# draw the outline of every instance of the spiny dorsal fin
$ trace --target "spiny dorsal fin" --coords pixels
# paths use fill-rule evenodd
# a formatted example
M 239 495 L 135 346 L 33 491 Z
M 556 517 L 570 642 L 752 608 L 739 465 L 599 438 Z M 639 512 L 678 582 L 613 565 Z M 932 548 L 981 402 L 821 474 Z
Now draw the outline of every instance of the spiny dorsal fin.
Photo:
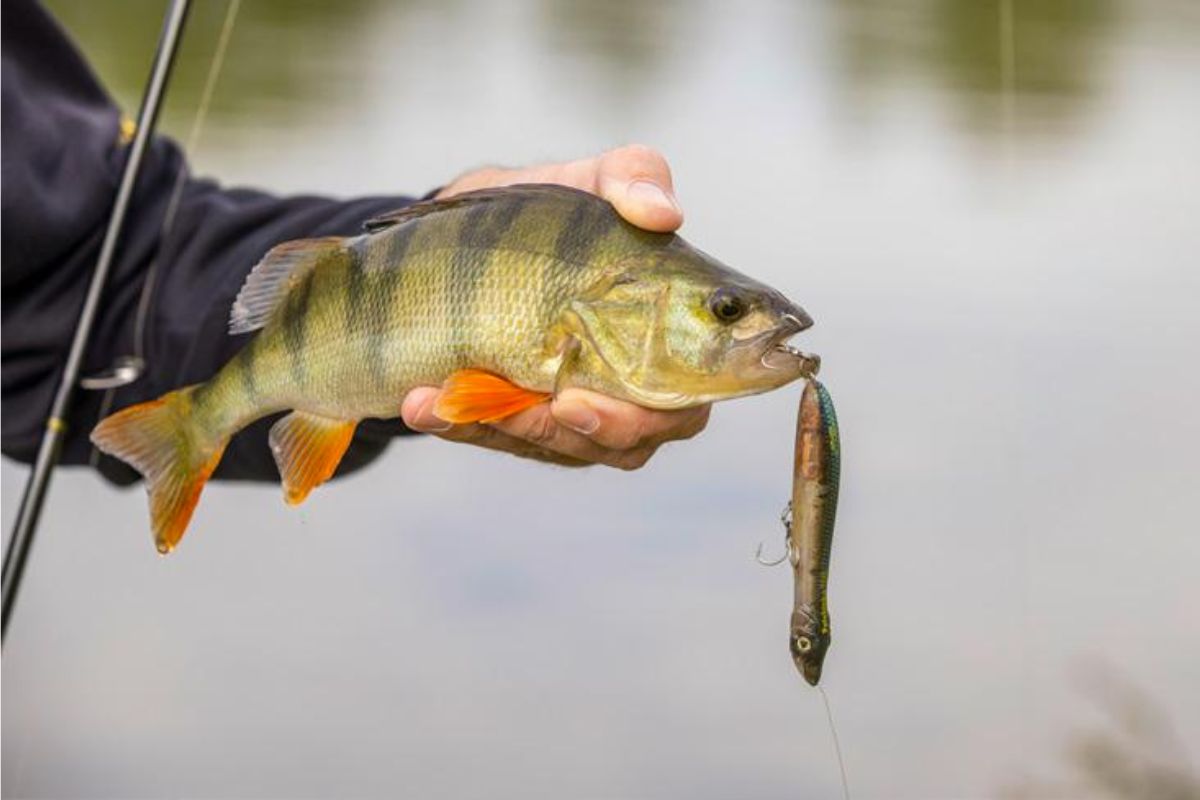
M 243 334 L 262 328 L 269 320 L 289 291 L 326 257 L 342 251 L 343 239 L 336 237 L 318 238 L 285 242 L 271 249 L 249 273 L 231 309 L 229 324 L 229 334 Z
M 551 197 L 570 197 L 587 199 L 593 202 L 607 202 L 593 194 L 569 187 L 553 184 L 535 184 L 531 183 L 481 189 L 452 196 L 448 198 L 422 201 L 370 219 L 364 223 L 365 232 L 372 233 L 447 209 L 487 202 L 492 202 L 518 196 L 541 195 Z

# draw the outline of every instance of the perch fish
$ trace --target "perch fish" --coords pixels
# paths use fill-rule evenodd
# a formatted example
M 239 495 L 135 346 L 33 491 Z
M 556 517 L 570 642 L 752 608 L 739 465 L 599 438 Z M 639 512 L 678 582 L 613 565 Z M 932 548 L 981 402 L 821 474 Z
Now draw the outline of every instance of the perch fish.
M 608 202 L 588 193 L 557 186 L 534 184 L 478 191 L 410 206 L 367 222 L 362 236 L 294 241 L 275 246 L 249 274 L 231 310 L 229 332 L 254 337 L 209 380 L 120 411 L 102 420 L 90 435 L 97 448 L 131 464 L 145 477 L 155 546 L 166 554 L 183 536 L 206 481 L 216 467 L 231 436 L 260 417 L 286 410 L 268 436 L 288 504 L 297 504 L 334 473 L 361 419 L 397 417 L 405 393 L 420 385 L 444 386 L 434 413 L 451 423 L 493 422 L 547 400 L 564 388 L 580 386 L 655 409 L 675 409 L 772 390 L 806 374 L 810 364 L 783 343 L 813 323 L 807 313 L 777 291 L 727 267 L 673 234 L 646 232 L 625 222 Z

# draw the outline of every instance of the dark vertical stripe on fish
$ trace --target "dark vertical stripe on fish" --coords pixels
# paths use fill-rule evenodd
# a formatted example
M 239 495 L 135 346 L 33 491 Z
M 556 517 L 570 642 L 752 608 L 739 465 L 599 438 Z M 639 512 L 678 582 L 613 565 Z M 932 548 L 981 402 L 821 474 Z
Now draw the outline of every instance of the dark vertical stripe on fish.
M 281 326 L 293 378 L 299 388 L 305 385 L 307 377 L 304 352 L 309 306 L 316 270 L 311 270 L 303 277 L 299 285 L 292 289 L 286 298 L 281 321 Z
M 595 204 L 586 198 L 576 198 L 570 212 L 559 222 L 561 226 L 553 248 L 553 258 L 571 267 L 581 266 L 587 263 L 596 249 L 613 231 L 620 223 L 616 212 L 606 203 Z M 544 287 L 540 301 L 539 320 L 546 321 L 556 318 L 561 312 L 563 297 L 561 292 L 547 291 L 548 287 Z
M 367 279 L 364 261 L 359 255 L 357 248 L 350 248 L 349 253 L 349 260 L 347 266 L 347 277 L 345 288 L 344 308 L 345 312 L 345 325 L 347 332 L 352 334 L 360 329 L 363 324 L 363 305 L 365 300 Z
M 458 233 L 458 246 L 454 252 L 450 267 L 451 271 L 449 285 L 455 296 L 451 299 L 462 311 L 464 319 L 474 320 L 474 307 L 477 294 L 484 282 L 485 274 L 491 263 L 494 250 L 519 217 L 529 199 L 520 195 L 489 203 L 479 204 L 471 208 L 464 214 Z M 466 343 L 462 342 L 458 344 L 460 358 L 467 358 Z
M 608 205 L 591 202 L 585 198 L 576 199 L 574 207 L 563 222 L 554 246 L 554 255 L 559 261 L 571 264 L 583 264 L 587 262 L 592 251 L 611 231 L 618 223 L 618 218 L 614 210 Z
M 388 235 L 387 244 L 387 263 L 389 271 L 399 272 L 399 265 L 404 259 L 414 234 L 415 225 L 410 224 L 397 227 Z
M 497 246 L 529 202 L 529 198 L 522 196 L 512 196 L 499 201 L 487 204 L 479 204 L 468 212 L 459 231 L 458 243 L 460 247 L 489 250 Z
M 400 225 L 387 234 L 386 249 L 386 260 L 375 273 L 371 279 L 372 290 L 367 302 L 370 308 L 365 329 L 366 339 L 366 362 L 377 386 L 385 386 L 388 378 L 387 351 L 385 347 L 393 320 L 392 313 L 393 299 L 402 282 L 403 274 L 402 264 L 415 234 L 416 225 Z
M 248 405 L 253 405 L 258 397 L 255 372 L 255 362 L 261 337 L 257 336 L 249 341 L 239 353 L 239 375 L 243 391 Z

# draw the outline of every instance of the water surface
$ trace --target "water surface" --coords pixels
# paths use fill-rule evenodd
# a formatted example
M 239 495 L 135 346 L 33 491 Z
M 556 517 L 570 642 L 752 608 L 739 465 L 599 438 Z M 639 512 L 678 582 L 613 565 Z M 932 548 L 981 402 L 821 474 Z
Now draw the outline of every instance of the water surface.
M 420 194 L 474 165 L 570 158 L 630 140 L 654 144 L 670 156 L 693 243 L 788 293 L 818 320 L 800 346 L 821 353 L 844 431 L 844 481 L 831 596 L 835 638 L 825 669 L 855 798 L 936 798 L 1017 795 L 1096 796 L 1071 743 L 1114 724 L 1079 675 L 1111 674 L 1143 691 L 1170 719 L 1181 745 L 1137 756 L 1179 767 L 1200 750 L 1197 625 L 1200 357 L 1198 19 L 1194 4 L 1169 2 L 643 3 L 246 2 L 194 164 L 202 175 L 283 192 Z M 756 543 L 782 537 L 776 519 L 788 491 L 796 389 L 721 405 L 703 437 L 667 447 L 640 473 L 560 470 L 431 440 L 401 441 L 370 471 L 318 491 L 301 510 L 284 508 L 277 487 L 210 486 L 183 545 L 169 560 L 154 554 L 140 491 L 120 492 L 80 469 L 56 476 L 4 659 L 3 765 L 6 796 L 837 797 L 841 788 L 819 697 L 797 676 L 786 649 L 791 575 L 753 564 Z M 121 102 L 135 109 L 163 3 L 52 2 Z M 164 125 L 178 136 L 187 132 L 224 8 L 216 3 L 198 3 Z M 4 535 L 15 513 L 24 467 L 3 463 Z

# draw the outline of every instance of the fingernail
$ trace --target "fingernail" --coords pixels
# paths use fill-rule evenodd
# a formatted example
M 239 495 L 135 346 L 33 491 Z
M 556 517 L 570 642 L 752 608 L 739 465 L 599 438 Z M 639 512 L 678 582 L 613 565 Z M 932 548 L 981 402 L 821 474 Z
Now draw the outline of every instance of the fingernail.
M 557 420 L 567 427 L 583 435 L 590 435 L 596 432 L 600 426 L 600 419 L 596 412 L 584 403 L 577 402 L 562 405 L 555 409 L 554 415 Z
M 434 413 L 434 407 L 436 404 L 436 400 L 429 402 L 418 414 L 417 418 L 421 425 L 421 430 L 425 432 L 434 433 L 438 433 L 446 431 L 453 427 L 453 423 L 443 420 Z
M 638 203 L 652 206 L 667 207 L 677 212 L 681 211 L 678 203 L 672 195 L 657 184 L 646 180 L 637 180 L 629 184 L 626 190 L 628 197 Z

